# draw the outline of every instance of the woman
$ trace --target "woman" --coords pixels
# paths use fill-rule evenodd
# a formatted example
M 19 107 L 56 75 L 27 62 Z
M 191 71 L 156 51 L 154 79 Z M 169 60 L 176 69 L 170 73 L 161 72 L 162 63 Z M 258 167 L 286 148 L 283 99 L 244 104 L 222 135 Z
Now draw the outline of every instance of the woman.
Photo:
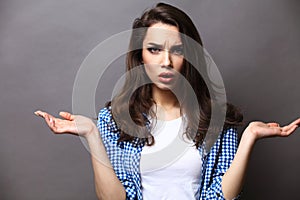
M 242 122 L 242 115 L 231 104 L 217 105 L 212 85 L 207 78 L 205 58 L 203 51 L 192 43 L 189 38 L 203 46 L 199 34 L 191 20 L 184 12 L 170 5 L 159 3 L 154 8 L 144 12 L 141 18 L 134 20 L 133 31 L 127 56 L 127 69 L 126 80 L 123 88 L 99 114 L 97 126 L 89 119 L 85 117 L 64 112 L 59 113 L 64 119 L 56 118 L 45 112 L 37 111 L 36 114 L 44 118 L 51 130 L 55 133 L 69 133 L 82 136 L 86 139 L 92 155 L 96 192 L 99 199 L 231 199 L 238 198 L 243 184 L 246 170 L 251 152 L 256 141 L 261 138 L 290 135 L 298 126 L 300 119 L 296 120 L 287 126 L 281 127 L 276 123 L 251 122 L 245 130 L 238 147 L 236 126 Z M 167 147 L 177 135 L 179 132 L 182 140 L 187 144 L 182 154 L 170 163 L 160 167 L 147 165 L 147 155 Z M 211 130 L 212 114 L 213 108 L 219 110 L 221 115 L 226 115 L 225 121 L 220 130 L 216 124 Z M 220 133 L 210 152 L 205 152 L 206 137 L 214 132 Z M 225 105 L 226 113 L 222 109 Z M 193 89 L 190 93 L 189 86 Z

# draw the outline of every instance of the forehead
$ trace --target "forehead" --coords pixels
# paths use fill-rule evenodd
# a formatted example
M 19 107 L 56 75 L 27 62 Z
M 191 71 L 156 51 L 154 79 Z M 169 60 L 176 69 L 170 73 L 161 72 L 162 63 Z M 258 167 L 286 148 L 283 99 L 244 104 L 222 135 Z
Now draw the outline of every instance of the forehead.
M 181 43 L 180 33 L 179 32 L 177 27 L 175 26 L 162 23 L 156 23 L 151 26 L 148 29 L 144 39 L 144 43 L 148 43 L 151 42 L 159 44 L 167 44 L 165 43 L 172 44 L 177 44 Z

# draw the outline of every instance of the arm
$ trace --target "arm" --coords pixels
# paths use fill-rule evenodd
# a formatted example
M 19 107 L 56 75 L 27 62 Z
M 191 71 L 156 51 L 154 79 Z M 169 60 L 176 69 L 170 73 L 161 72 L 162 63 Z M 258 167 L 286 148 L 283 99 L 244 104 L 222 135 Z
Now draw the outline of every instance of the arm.
M 261 122 L 254 122 L 250 123 L 248 127 L 245 130 L 242 136 L 238 149 L 229 169 L 227 170 L 222 179 L 222 191 L 226 199 L 232 199 L 237 196 L 240 192 L 242 188 L 244 181 L 247 168 L 250 156 L 255 143 L 259 139 L 270 137 L 280 136 L 281 137 L 288 136 L 294 132 L 300 123 L 300 119 L 298 119 L 293 122 L 287 126 L 281 127 L 276 123 L 270 123 L 266 124 Z
M 203 161 L 202 185 L 201 192 L 201 200 L 209 200 L 214 199 L 223 200 L 224 198 L 222 191 L 222 178 L 228 169 L 234 157 L 238 147 L 237 131 L 234 127 L 223 131 L 219 136 L 217 140 Z
M 141 152 L 142 144 L 137 145 L 133 143 L 129 142 L 118 142 L 120 136 L 120 132 L 117 125 L 112 117 L 110 108 L 104 108 L 99 112 L 97 126 L 100 133 L 101 138 L 106 150 L 106 153 L 112 166 L 117 177 L 120 181 L 125 189 L 126 195 L 126 200 L 134 200 L 142 198 L 140 181 L 139 176 L 139 165 L 138 152 Z
M 59 134 L 67 133 L 84 137 L 87 141 L 88 145 L 90 149 L 92 162 L 94 173 L 96 194 L 99 199 L 113 199 L 124 200 L 126 197 L 125 190 L 123 186 L 117 177 L 111 165 L 101 139 L 97 128 L 93 122 L 89 119 L 85 117 L 76 115 L 71 115 L 70 113 L 62 112 L 60 114 L 64 119 L 55 118 L 47 113 L 39 111 L 38 110 L 35 114 L 44 118 L 46 122 L 49 127 L 54 133 Z
M 92 134 L 86 138 L 90 149 L 93 168 L 94 174 L 95 188 L 98 199 L 108 199 L 125 200 L 126 198 L 125 190 L 123 186 L 117 177 L 111 165 L 106 152 L 98 131 L 95 126 L 95 134 Z

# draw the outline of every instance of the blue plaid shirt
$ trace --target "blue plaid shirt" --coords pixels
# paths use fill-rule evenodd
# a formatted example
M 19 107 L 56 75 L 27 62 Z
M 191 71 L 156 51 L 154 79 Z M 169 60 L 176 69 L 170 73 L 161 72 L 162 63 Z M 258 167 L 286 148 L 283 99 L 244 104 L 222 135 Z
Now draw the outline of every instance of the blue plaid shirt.
M 103 108 L 99 113 L 97 125 L 107 152 L 109 158 L 116 174 L 116 175 L 125 188 L 127 200 L 142 200 L 142 188 L 139 167 L 142 149 L 145 143 L 143 139 L 137 138 L 131 142 L 117 142 L 120 135 L 116 124 L 113 119 L 109 108 Z M 238 146 L 237 135 L 237 130 L 234 128 L 230 128 L 222 132 L 209 153 L 205 154 L 202 147 L 199 148 L 199 152 L 202 156 L 203 165 L 202 166 L 202 175 L 201 182 L 197 199 L 204 200 L 222 200 L 224 199 L 221 186 L 222 177 L 231 164 Z

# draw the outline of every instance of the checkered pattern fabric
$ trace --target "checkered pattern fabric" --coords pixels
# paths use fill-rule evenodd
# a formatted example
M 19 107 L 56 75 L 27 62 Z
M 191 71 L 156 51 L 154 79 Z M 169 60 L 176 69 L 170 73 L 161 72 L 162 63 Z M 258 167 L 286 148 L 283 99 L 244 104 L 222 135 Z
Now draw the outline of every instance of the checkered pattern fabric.
M 224 199 L 221 187 L 222 176 L 223 176 L 229 167 L 232 161 L 237 150 L 238 144 L 237 135 L 237 131 L 234 127 L 223 131 L 220 135 L 218 139 L 207 155 L 204 155 L 202 147 L 200 150 L 203 156 L 203 163 L 202 180 L 200 192 L 200 200 L 208 200 L 212 199 L 217 200 L 222 200 Z M 234 199 L 238 199 L 241 197 L 239 196 Z
M 103 108 L 99 113 L 97 125 L 109 158 L 116 174 L 116 175 L 125 188 L 127 200 L 142 200 L 142 191 L 141 180 L 139 170 L 141 152 L 145 142 L 144 140 L 137 138 L 132 142 L 124 142 L 116 143 L 120 136 L 116 123 L 112 118 L 111 113 L 109 108 Z M 238 145 L 236 129 L 233 128 L 223 131 L 209 153 L 205 155 L 203 148 L 199 147 L 199 152 L 201 153 L 203 160 L 202 172 L 201 185 L 197 199 L 204 200 L 218 199 L 219 200 L 224 199 L 221 186 L 222 177 L 230 165 L 234 157 Z

